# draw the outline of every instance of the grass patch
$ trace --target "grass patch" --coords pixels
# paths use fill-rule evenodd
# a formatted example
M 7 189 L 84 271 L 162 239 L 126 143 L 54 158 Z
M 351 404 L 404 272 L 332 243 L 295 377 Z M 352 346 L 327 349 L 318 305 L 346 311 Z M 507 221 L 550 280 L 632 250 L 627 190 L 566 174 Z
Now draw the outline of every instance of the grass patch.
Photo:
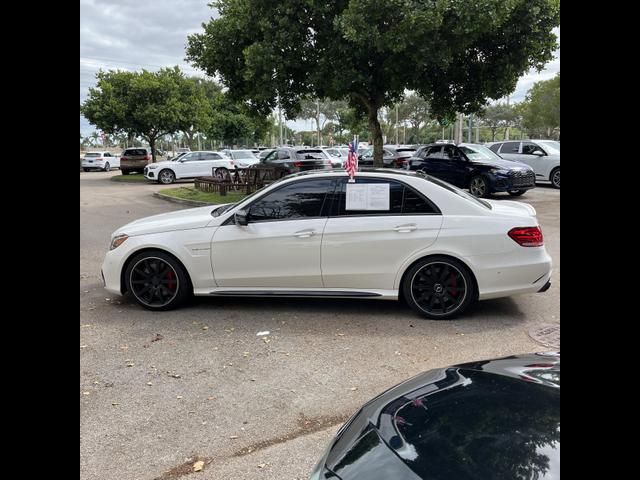
M 124 175 L 124 174 L 113 176 L 109 179 L 112 181 L 119 182 L 148 182 L 144 175 L 139 173 L 131 174 Z
M 177 187 L 179 188 L 164 189 L 159 191 L 159 193 L 173 197 L 188 200 L 192 200 L 204 202 L 211 204 L 236 203 L 246 196 L 244 192 L 240 192 L 234 191 L 230 192 L 225 196 L 220 196 L 219 193 L 214 193 L 204 192 L 197 190 L 193 187 Z

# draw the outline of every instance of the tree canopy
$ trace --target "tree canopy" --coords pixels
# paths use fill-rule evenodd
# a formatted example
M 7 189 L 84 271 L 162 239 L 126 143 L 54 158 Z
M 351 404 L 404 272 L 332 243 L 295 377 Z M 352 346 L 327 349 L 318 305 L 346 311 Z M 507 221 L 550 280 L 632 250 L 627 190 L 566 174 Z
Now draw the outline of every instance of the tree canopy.
M 351 106 L 366 114 L 374 142 L 374 165 L 382 166 L 382 133 L 377 111 L 400 101 L 408 89 L 414 91 L 429 103 L 434 116 L 452 118 L 456 112 L 475 113 L 491 98 L 500 98 L 513 91 L 520 76 L 531 68 L 541 69 L 551 59 L 556 46 L 556 36 L 551 30 L 559 24 L 559 0 L 339 0 L 332 2 L 312 2 L 301 0 L 219 0 L 210 5 L 221 15 L 203 25 L 204 31 L 188 37 L 187 60 L 211 76 L 218 75 L 234 97 L 248 100 L 252 108 L 265 114 L 274 109 L 278 98 L 288 118 L 294 118 L 300 107 L 300 100 L 305 97 L 339 99 L 347 98 Z
M 535 133 L 544 134 L 549 137 L 556 130 L 560 128 L 560 74 L 558 73 L 554 78 L 544 81 L 536 82 L 528 92 L 526 97 L 520 108 L 523 126 L 531 133 Z

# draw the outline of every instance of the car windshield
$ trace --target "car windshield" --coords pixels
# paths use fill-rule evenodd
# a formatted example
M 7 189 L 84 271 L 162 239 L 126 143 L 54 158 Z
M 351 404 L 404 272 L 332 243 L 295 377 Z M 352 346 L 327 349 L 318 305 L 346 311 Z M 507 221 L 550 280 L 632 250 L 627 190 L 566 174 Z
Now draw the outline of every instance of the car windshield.
M 492 209 L 491 205 L 487 202 L 476 197 L 448 183 L 434 177 L 427 175 L 419 175 L 420 177 L 452 192 L 466 199 L 482 206 L 488 209 Z
M 497 160 L 502 160 L 499 156 L 488 148 L 484 146 L 478 145 L 459 145 L 460 150 L 472 161 Z
M 556 141 L 538 141 L 538 142 L 541 146 L 547 150 L 547 153 L 552 154 L 560 154 L 560 143 Z

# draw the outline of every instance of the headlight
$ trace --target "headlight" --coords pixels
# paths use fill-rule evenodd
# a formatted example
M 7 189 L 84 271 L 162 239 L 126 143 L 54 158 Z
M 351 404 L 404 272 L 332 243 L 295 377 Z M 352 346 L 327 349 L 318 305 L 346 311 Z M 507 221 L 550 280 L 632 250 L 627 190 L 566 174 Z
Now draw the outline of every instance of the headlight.
M 113 238 L 112 239 L 110 247 L 110 251 L 116 248 L 126 241 L 129 237 L 125 234 L 121 234 Z
M 504 175 L 508 175 L 509 173 L 508 171 L 500 169 L 501 168 L 493 168 L 488 171 L 493 174 Z
M 158 168 L 158 166 L 153 164 L 152 165 L 148 165 L 147 168 L 150 169 L 154 169 Z

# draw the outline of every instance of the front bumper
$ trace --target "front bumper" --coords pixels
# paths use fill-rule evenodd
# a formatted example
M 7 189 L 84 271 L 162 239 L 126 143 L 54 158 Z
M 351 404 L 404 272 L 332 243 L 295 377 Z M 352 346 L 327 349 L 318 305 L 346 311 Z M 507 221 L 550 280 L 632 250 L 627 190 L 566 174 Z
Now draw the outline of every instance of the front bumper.
M 535 175 L 532 171 L 530 174 L 521 176 L 522 175 L 515 175 L 489 174 L 488 177 L 490 181 L 490 188 L 492 192 L 505 192 L 521 190 L 527 190 L 535 188 Z

